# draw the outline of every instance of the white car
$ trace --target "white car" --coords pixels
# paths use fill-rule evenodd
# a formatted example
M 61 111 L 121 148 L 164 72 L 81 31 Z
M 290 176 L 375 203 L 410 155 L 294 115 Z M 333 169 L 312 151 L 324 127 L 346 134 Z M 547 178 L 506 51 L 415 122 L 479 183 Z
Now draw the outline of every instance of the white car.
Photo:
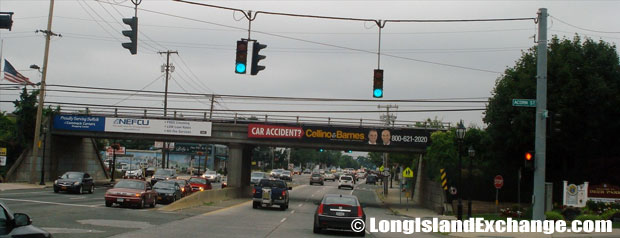
M 143 177 L 141 169 L 137 169 L 135 170 L 127 170 L 125 173 L 125 178 L 139 178 Z
M 343 187 L 348 187 L 352 189 L 354 188 L 353 176 L 345 175 L 340 177 L 339 182 L 338 189 L 340 189 Z
M 251 173 L 250 184 L 258 184 L 258 181 L 259 183 L 261 179 L 263 179 L 267 178 L 267 177 L 266 173 L 262 172 L 253 172 Z
M 206 171 L 202 176 L 202 177 L 207 179 L 211 182 L 220 182 L 221 180 L 221 175 L 219 174 L 215 171 Z

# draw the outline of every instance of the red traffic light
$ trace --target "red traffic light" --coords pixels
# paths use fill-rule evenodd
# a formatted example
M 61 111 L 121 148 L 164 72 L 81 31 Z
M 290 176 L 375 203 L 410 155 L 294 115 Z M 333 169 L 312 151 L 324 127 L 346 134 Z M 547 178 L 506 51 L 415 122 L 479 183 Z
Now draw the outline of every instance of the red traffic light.
M 531 161 L 533 157 L 532 153 L 530 152 L 526 152 L 525 154 L 525 158 L 527 161 Z

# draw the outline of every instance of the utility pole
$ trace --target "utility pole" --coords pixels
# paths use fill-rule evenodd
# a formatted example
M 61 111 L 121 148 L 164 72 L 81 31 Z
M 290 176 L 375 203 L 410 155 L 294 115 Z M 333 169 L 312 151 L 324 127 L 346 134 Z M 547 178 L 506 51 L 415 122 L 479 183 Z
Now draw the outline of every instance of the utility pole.
M 178 52 L 176 51 L 171 51 L 169 50 L 165 52 L 157 52 L 160 54 L 166 54 L 167 56 L 167 60 L 165 65 L 162 65 L 162 72 L 164 72 L 165 70 L 166 75 L 165 88 L 164 109 L 164 117 L 167 117 L 167 102 L 168 88 L 169 74 L 170 72 L 174 72 L 174 66 L 170 65 L 170 54 L 178 54 Z M 168 161 L 169 159 L 169 143 L 166 141 L 164 141 L 165 154 L 162 154 L 162 168 L 166 168 L 167 167 L 166 158 L 166 154 L 168 157 Z
M 46 78 L 48 66 L 49 51 L 50 45 L 50 40 L 51 36 L 55 34 L 51 31 L 53 15 L 54 0 L 50 0 L 50 6 L 49 10 L 48 19 L 47 30 L 43 31 L 46 35 L 46 42 L 44 56 L 43 69 L 39 94 L 39 100 L 37 110 L 35 126 L 34 138 L 32 150 L 31 164 L 30 173 L 30 177 L 29 182 L 33 184 L 36 182 L 36 162 L 38 158 L 38 148 L 40 137 L 41 128 L 42 112 L 44 101 L 45 96 Z
M 388 127 L 393 126 L 396 118 L 396 116 L 389 113 L 390 108 L 398 108 L 398 105 L 388 105 L 384 106 L 378 105 L 379 110 L 380 109 L 385 108 L 386 110 L 386 114 L 385 116 L 381 116 L 380 119 L 382 119 L 386 121 L 386 126 Z M 383 153 L 383 166 L 384 168 L 388 168 L 389 157 L 389 153 Z M 384 181 L 384 194 L 387 195 L 388 193 L 388 186 L 386 181 Z M 390 167 L 390 173 L 392 173 L 392 169 Z M 393 183 L 390 182 L 390 188 L 392 184 Z M 391 178 L 392 179 L 390 175 L 390 180 L 391 181 Z
M 535 154 L 536 158 L 535 163 L 533 196 L 532 200 L 533 206 L 533 220 L 544 220 L 545 187 L 546 139 L 547 102 L 547 18 L 548 16 L 546 8 L 540 8 L 538 14 L 538 32 L 537 65 L 537 80 L 536 103 L 535 130 Z

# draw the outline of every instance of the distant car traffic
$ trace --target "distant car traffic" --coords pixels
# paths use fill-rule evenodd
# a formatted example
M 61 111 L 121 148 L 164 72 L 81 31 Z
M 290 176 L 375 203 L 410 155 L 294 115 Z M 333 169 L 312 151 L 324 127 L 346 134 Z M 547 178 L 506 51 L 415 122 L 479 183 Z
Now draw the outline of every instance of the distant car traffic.
M 48 238 L 53 236 L 50 233 L 40 228 L 36 227 L 32 225 L 32 220 L 27 214 L 19 213 L 13 213 L 5 204 L 0 201 L 0 237 L 37 237 Z
M 366 180 L 366 184 L 376 184 L 378 179 L 376 175 L 372 174 L 371 174 L 367 176 Z
M 357 197 L 352 195 L 330 194 L 326 194 L 323 198 L 318 206 L 314 216 L 314 220 L 313 233 L 320 233 L 324 230 L 339 230 L 352 231 L 359 236 L 365 236 L 365 231 L 363 230 L 359 232 L 353 231 L 352 227 L 353 220 L 360 219 L 365 222 L 366 220 L 366 216 L 360 203 L 359 202 Z
M 172 203 L 179 199 L 181 199 L 183 195 L 183 193 L 180 186 L 176 181 L 172 180 L 168 180 L 164 181 L 161 181 L 157 183 L 153 186 L 153 188 L 157 193 L 157 202 L 160 203 Z
M 143 172 L 142 174 L 142 169 L 136 169 L 132 170 L 127 170 L 123 178 L 126 179 L 144 179 Z
M 292 181 L 291 171 L 285 170 L 281 171 L 280 174 L 279 179 L 283 180 Z
M 194 176 L 196 177 L 191 177 L 188 181 L 189 185 L 190 184 L 192 192 L 197 192 L 207 190 L 211 190 L 212 188 L 212 186 L 209 180 L 203 177 L 198 177 Z
M 54 192 L 57 193 L 60 191 L 67 191 L 71 192 L 80 193 L 80 194 L 85 192 L 92 193 L 94 192 L 94 184 L 93 179 L 88 173 L 80 172 L 67 172 L 54 181 Z
M 301 175 L 302 173 L 300 168 L 294 168 L 293 171 L 293 175 Z
M 302 172 L 305 174 L 311 174 L 311 170 L 310 169 L 306 169 Z
M 215 171 L 207 171 L 201 176 L 205 178 L 206 178 L 211 182 L 221 182 L 221 175 Z
M 322 175 L 318 173 L 313 173 L 311 176 L 310 181 L 310 185 L 312 185 L 316 183 L 318 183 L 322 185 L 324 185 L 324 179 Z
M 187 180 L 183 179 L 174 179 L 168 181 L 173 181 L 178 183 L 181 189 L 182 195 L 184 197 L 192 193 L 191 188 L 191 187 Z
M 270 207 L 274 205 L 278 205 L 281 210 L 287 210 L 289 203 L 289 191 L 293 187 L 287 187 L 287 185 L 284 181 L 280 180 L 270 179 L 262 179 L 253 189 L 253 208 L 255 209 L 263 206 Z
M 334 181 L 336 180 L 336 176 L 332 173 L 325 173 L 324 178 L 325 181 L 329 180 Z
M 176 179 L 177 177 L 176 170 L 172 169 L 160 169 L 156 171 L 155 171 L 154 175 L 151 178 L 151 185 L 153 185 L 159 181 L 172 179 Z
M 250 180 L 250 184 L 254 185 L 258 184 L 258 181 L 259 183 L 261 179 L 263 179 L 267 178 L 267 177 L 266 173 L 262 172 L 252 172 L 251 175 Z
M 147 205 L 150 205 L 150 207 L 155 207 L 157 200 L 157 194 L 151 187 L 150 183 L 140 180 L 121 180 L 116 183 L 113 188 L 108 190 L 105 194 L 105 203 L 106 207 L 110 207 L 114 204 L 127 205 L 137 205 L 138 208 L 143 208 Z
M 343 187 L 348 187 L 352 189 L 354 188 L 353 181 L 353 177 L 351 176 L 345 175 L 340 177 L 339 182 L 338 189 L 341 189 Z
M 273 178 L 278 178 L 280 177 L 280 173 L 284 170 L 282 169 L 275 169 L 271 171 L 270 176 Z

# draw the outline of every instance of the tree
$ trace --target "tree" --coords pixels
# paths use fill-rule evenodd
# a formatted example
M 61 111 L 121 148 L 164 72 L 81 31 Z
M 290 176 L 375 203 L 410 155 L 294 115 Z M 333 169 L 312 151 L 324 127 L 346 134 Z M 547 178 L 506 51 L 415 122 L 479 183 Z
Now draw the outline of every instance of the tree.
M 37 110 L 36 101 L 37 103 L 37 96 L 40 92 L 37 90 L 33 90 L 29 94 L 25 86 L 20 94 L 20 99 L 15 101 L 14 102 L 15 109 L 13 113 L 16 117 L 16 122 L 18 134 L 15 141 L 24 147 L 28 147 L 33 142 L 34 136 L 35 125 L 35 121 Z
M 588 181 L 595 184 L 605 182 L 620 185 L 620 176 L 616 171 L 620 164 L 620 149 L 619 145 L 620 122 L 617 118 L 620 113 L 620 65 L 616 47 L 602 41 L 596 42 L 587 38 L 583 42 L 579 36 L 575 36 L 572 40 L 553 37 L 548 48 L 548 106 L 548 111 L 555 121 L 561 120 L 560 126 L 552 123 L 547 127 L 554 130 L 547 131 L 547 154 L 546 161 L 547 181 L 554 181 L 556 199 L 560 197 L 558 192 L 562 179 L 577 183 Z M 523 163 L 523 153 L 534 148 L 534 122 L 535 113 L 534 108 L 512 107 L 511 100 L 517 98 L 525 98 L 534 99 L 536 95 L 536 49 L 532 48 L 523 54 L 514 67 L 506 69 L 505 73 L 497 81 L 483 121 L 488 124 L 487 130 L 493 159 L 500 161 L 504 170 L 516 171 Z M 526 174 L 523 178 L 529 178 L 530 174 Z

